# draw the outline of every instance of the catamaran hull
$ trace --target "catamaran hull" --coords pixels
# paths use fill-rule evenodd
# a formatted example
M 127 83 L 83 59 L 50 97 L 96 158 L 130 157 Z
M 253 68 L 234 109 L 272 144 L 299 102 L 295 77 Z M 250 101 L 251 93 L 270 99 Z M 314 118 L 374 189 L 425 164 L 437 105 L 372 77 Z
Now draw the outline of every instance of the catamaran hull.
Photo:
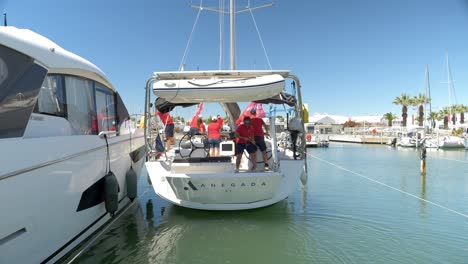
M 2 163 L 0 170 L 0 211 L 2 212 L 0 224 L 0 263 L 54 263 L 100 228 L 110 222 L 110 217 L 105 208 L 104 202 L 92 201 L 91 191 L 106 173 L 106 149 L 104 140 L 96 136 L 83 135 L 85 136 L 72 136 L 22 139 L 24 138 L 0 140 L 0 159 Z M 132 135 L 131 144 L 128 134 L 109 139 L 111 168 L 116 177 L 120 187 L 118 213 L 126 208 L 130 203 L 126 191 L 126 174 L 131 164 L 138 176 L 144 161 L 144 150 L 142 129 Z M 136 151 L 142 153 L 135 161 L 130 158 L 129 153 Z
M 260 100 L 278 95 L 284 88 L 285 84 L 284 78 L 280 75 L 276 74 L 262 76 L 253 78 L 223 79 L 215 78 L 207 79 L 185 80 L 162 80 L 156 81 L 153 85 L 153 90 L 155 95 L 173 103 L 215 102 L 243 102 Z
M 241 210 L 258 208 L 268 206 L 276 203 L 288 197 L 295 189 L 301 177 L 304 173 L 304 160 L 281 160 L 280 163 L 281 170 L 277 173 L 258 172 L 252 173 L 245 172 L 237 173 L 219 171 L 219 174 L 212 170 L 217 168 L 213 166 L 210 173 L 197 173 L 197 169 L 192 167 L 193 173 L 172 174 L 165 161 L 152 161 L 146 163 L 147 170 L 152 182 L 155 193 L 162 198 L 173 204 L 188 208 L 204 210 Z

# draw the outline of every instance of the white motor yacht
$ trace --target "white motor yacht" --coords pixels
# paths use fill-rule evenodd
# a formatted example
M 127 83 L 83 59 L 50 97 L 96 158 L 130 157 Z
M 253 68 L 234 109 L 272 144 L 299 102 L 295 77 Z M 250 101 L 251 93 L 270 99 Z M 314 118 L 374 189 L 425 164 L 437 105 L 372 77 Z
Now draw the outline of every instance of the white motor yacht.
M 0 263 L 54 263 L 111 220 L 112 215 L 117 215 L 130 205 L 136 194 L 136 181 L 144 160 L 144 144 L 143 129 L 138 129 L 133 123 L 118 93 L 102 71 L 92 63 L 62 48 L 50 40 L 29 30 L 12 27 L 0 27 L 0 213 Z
M 462 138 L 455 136 L 440 136 L 438 137 L 427 139 L 423 142 L 427 148 L 431 148 L 450 149 L 463 148 L 464 146 L 464 141 Z

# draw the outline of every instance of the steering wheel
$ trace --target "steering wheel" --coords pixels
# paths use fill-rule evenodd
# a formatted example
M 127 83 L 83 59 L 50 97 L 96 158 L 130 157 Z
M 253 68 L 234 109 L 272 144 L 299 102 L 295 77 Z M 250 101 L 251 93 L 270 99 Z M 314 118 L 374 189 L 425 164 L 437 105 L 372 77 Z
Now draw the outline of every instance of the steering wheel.
M 197 134 L 193 135 L 189 132 L 188 132 L 180 139 L 179 144 L 179 153 L 182 158 L 187 158 L 187 157 L 191 158 L 192 153 L 197 149 L 203 149 L 205 153 L 206 156 L 209 156 L 209 149 L 208 144 L 205 144 L 209 141 L 208 140 L 207 136 L 203 134 Z M 189 154 L 184 156 L 180 151 L 182 148 L 181 146 L 182 142 L 187 141 L 187 139 L 190 143 L 191 150 Z M 203 147 L 200 147 L 195 144 L 195 140 L 194 140 L 197 136 L 201 137 L 202 141 Z

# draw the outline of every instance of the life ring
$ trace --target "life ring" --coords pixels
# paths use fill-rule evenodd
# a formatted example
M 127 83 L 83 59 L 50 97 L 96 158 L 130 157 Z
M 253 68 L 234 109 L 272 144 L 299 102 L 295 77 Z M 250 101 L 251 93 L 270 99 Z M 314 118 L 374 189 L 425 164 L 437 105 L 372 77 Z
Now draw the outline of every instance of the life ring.
M 311 134 L 307 134 L 306 136 L 306 140 L 309 141 L 311 141 L 312 137 L 312 135 Z

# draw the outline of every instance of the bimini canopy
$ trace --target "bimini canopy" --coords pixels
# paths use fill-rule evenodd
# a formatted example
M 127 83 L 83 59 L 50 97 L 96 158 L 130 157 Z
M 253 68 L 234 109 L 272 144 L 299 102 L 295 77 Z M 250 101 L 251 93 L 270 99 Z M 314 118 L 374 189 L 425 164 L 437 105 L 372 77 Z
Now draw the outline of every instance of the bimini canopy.
M 247 102 L 267 99 L 278 95 L 283 91 L 285 84 L 284 78 L 288 76 L 289 71 L 208 71 L 200 72 L 171 72 L 155 73 L 156 80 L 152 86 L 155 96 L 163 98 L 170 103 L 189 103 L 212 102 L 224 103 Z
M 254 102 L 264 104 L 285 104 L 291 107 L 297 106 L 296 105 L 297 101 L 295 97 L 293 95 L 283 92 L 280 93 L 280 94 L 267 99 L 254 101 Z
M 196 103 L 173 103 L 169 102 L 162 98 L 158 97 L 155 102 L 155 106 L 158 111 L 162 113 L 166 113 L 172 111 L 175 107 L 179 106 L 184 107 L 188 107 L 193 106 L 198 104 Z

